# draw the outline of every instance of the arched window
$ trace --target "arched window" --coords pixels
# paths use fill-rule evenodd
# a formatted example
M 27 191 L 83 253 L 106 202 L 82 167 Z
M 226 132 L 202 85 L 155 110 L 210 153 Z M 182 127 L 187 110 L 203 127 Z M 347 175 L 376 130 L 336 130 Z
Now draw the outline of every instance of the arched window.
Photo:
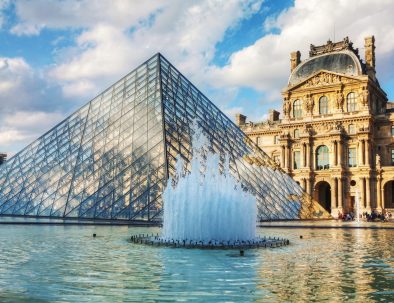
M 328 114 L 328 98 L 326 96 L 322 96 L 319 100 L 319 114 L 323 115 Z
M 299 129 L 295 129 L 294 132 L 294 138 L 297 139 L 299 138 Z
M 354 92 L 352 92 L 347 95 L 347 110 L 348 112 L 352 112 L 356 111 L 356 97 Z
M 302 107 L 301 100 L 295 100 L 293 104 L 293 116 L 294 118 L 298 118 L 302 117 Z
M 348 127 L 348 134 L 355 134 L 356 132 L 355 125 L 354 124 L 350 124 Z
M 316 151 L 316 169 L 319 170 L 329 169 L 329 151 L 327 146 L 323 145 L 321 146 L 319 146 Z

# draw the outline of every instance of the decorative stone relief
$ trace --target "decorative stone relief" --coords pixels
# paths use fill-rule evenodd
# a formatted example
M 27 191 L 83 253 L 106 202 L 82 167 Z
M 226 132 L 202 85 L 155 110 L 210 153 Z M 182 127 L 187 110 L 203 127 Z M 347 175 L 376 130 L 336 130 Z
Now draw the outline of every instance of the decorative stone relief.
M 306 83 L 302 86 L 305 87 L 312 87 L 316 86 L 332 84 L 339 83 L 343 83 L 347 82 L 344 78 L 339 76 L 335 74 L 327 73 L 321 73 L 317 75 L 306 81 Z

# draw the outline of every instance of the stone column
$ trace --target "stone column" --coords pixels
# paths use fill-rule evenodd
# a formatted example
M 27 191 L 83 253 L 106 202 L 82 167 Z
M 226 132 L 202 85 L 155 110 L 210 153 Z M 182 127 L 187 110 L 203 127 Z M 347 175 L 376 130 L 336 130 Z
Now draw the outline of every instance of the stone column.
M 305 156 L 306 162 L 306 167 L 310 168 L 310 146 L 308 142 L 306 145 L 306 158 Z
M 386 205 L 385 206 L 386 202 L 384 193 L 384 189 L 383 180 L 381 180 L 381 186 L 380 190 L 381 196 L 381 205 L 382 209 L 385 209 Z
M 330 145 L 329 152 L 329 166 L 330 168 L 334 166 L 335 166 L 335 143 L 333 140 Z
M 313 170 L 316 170 L 316 153 L 314 149 L 313 148 L 311 155 L 311 166 Z
M 380 176 L 378 176 L 377 181 L 377 210 L 380 211 L 382 210 L 382 201 L 381 196 L 382 198 L 381 191 L 381 185 L 382 181 Z
M 286 167 L 285 156 L 285 146 L 282 146 L 282 158 L 281 165 L 282 163 L 282 168 L 285 168 Z
M 364 177 L 360 177 L 359 180 L 359 189 L 360 197 L 359 197 L 362 208 L 365 208 L 365 203 L 364 186 Z
M 337 141 L 334 141 L 334 166 L 337 166 L 338 164 L 338 154 L 337 145 Z
M 343 210 L 343 180 L 340 176 L 338 179 L 338 210 L 342 212 Z
M 302 145 L 302 166 L 303 168 L 306 167 L 306 146 L 304 142 Z
M 357 163 L 358 161 L 358 166 L 360 166 L 364 164 L 363 150 L 364 148 L 363 140 L 360 140 L 358 146 L 357 154 L 359 159 L 358 159 Z
M 365 187 L 366 195 L 366 207 L 369 212 L 371 209 L 371 197 L 370 193 L 371 187 L 370 177 L 366 177 L 366 183 Z
M 342 167 L 342 161 L 343 163 L 342 158 L 343 154 L 342 150 L 343 146 L 342 148 L 342 142 L 340 141 L 338 141 L 338 165 Z
M 366 140 L 365 143 L 365 164 L 369 166 L 370 166 L 370 145 L 369 140 Z
M 311 179 L 307 178 L 306 181 L 306 191 L 311 197 L 312 195 L 311 184 L 311 182 L 312 184 Z
M 289 171 L 291 168 L 291 150 L 289 146 L 286 146 L 287 156 L 286 154 L 287 162 L 287 166 L 286 166 Z
M 331 184 L 331 214 L 335 216 L 336 216 L 336 212 L 334 215 L 333 211 L 336 209 L 337 205 L 337 189 L 336 178 L 333 178 Z

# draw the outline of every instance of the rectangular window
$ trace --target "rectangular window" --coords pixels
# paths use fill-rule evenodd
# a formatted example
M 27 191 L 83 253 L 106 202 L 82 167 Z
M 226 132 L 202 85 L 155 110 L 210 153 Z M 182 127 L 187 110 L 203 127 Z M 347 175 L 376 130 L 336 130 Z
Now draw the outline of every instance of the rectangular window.
M 391 164 L 394 165 L 394 149 L 392 149 L 391 152 Z
M 391 129 L 391 135 L 394 136 L 394 126 L 392 126 Z
M 300 151 L 295 151 L 294 154 L 294 169 L 299 169 L 300 167 L 300 162 L 301 164 L 300 158 L 301 160 L 300 155 Z
M 350 167 L 356 167 L 357 165 L 357 160 L 356 153 L 357 155 L 356 148 L 349 148 L 348 161 L 349 168 Z

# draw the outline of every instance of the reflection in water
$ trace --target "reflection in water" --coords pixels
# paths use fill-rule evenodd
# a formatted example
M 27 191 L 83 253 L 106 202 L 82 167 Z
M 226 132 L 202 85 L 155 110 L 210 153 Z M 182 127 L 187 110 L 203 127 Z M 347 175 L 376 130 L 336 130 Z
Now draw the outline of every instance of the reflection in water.
M 131 244 L 126 240 L 131 234 L 160 232 L 158 229 L 117 227 L 11 226 L 0 226 L 0 302 L 171 302 L 175 300 L 187 302 L 376 302 L 394 302 L 394 264 L 393 249 L 394 232 L 390 230 L 294 229 L 259 229 L 260 234 L 290 238 L 291 245 L 282 248 L 253 250 L 246 251 L 245 257 L 234 257 L 238 252 L 223 251 L 162 248 Z M 97 239 L 91 236 L 97 232 Z
M 258 265 L 255 251 L 248 251 L 244 257 L 240 257 L 238 251 L 237 258 L 233 252 L 218 250 L 176 249 L 167 248 L 160 251 L 160 256 L 162 260 L 164 269 L 160 285 L 161 289 L 171 298 L 183 298 L 187 301 L 214 302 L 254 302 L 256 295 L 256 285 L 258 281 L 256 277 L 256 269 Z
M 293 241 L 291 246 L 265 252 L 265 262 L 261 263 L 260 271 L 260 278 L 270 281 L 269 283 L 258 286 L 271 289 L 270 302 L 286 302 L 290 301 L 305 302 L 319 302 L 323 301 L 334 302 L 370 302 L 381 301 L 392 302 L 394 298 L 394 277 L 387 275 L 387 267 L 394 271 L 394 260 L 383 256 L 393 254 L 394 249 L 390 245 L 394 239 L 393 231 L 371 230 L 340 230 L 336 229 L 320 230 L 278 230 Z M 303 235 L 303 240 L 295 239 L 294 231 Z M 368 263 L 381 265 L 369 268 Z

